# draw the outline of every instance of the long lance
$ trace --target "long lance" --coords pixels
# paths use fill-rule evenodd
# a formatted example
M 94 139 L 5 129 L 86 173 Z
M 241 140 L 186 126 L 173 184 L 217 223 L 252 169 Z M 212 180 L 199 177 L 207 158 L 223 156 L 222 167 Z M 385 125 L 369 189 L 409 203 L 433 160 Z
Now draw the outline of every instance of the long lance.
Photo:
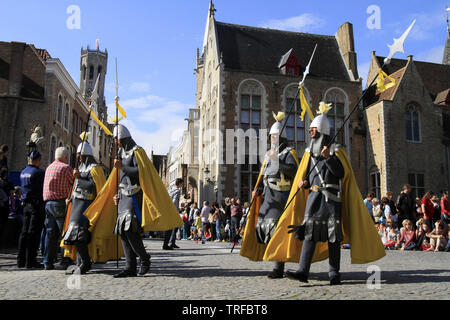
M 118 108 L 116 103 L 116 111 L 115 128 L 117 136 L 116 145 L 116 160 L 120 159 L 119 158 L 118 134 Z M 117 59 L 117 57 L 116 56 L 115 62 L 115 66 L 116 80 L 115 84 L 116 94 L 116 99 L 120 99 L 118 97 L 119 84 L 118 83 Z M 116 267 L 119 268 L 119 239 L 118 241 L 119 236 L 117 234 L 116 241 Z M 120 170 L 116 169 L 116 196 L 119 192 L 119 171 Z M 118 203 L 116 207 L 116 210 L 117 220 L 119 216 L 119 212 Z
M 384 66 L 390 63 L 392 58 L 396 52 L 400 52 L 404 53 L 403 45 L 406 38 L 417 20 L 414 20 L 407 30 L 403 33 L 401 37 L 397 39 L 394 38 L 394 42 L 393 45 L 388 45 L 390 52 L 388 56 L 384 60 L 383 64 L 380 69 L 382 70 Z M 378 77 L 379 76 L 375 76 L 360 97 L 353 108 L 349 115 L 347 116 L 339 130 L 335 134 L 329 142 L 326 147 L 329 148 L 337 137 L 345 127 L 346 122 L 350 119 L 351 116 L 358 107 L 365 95 Z M 278 222 L 293 200 L 294 200 L 301 188 L 298 188 L 296 192 L 284 208 L 283 212 L 280 217 L 277 221 Z M 309 171 L 305 178 L 302 180 L 306 180 L 317 165 L 318 160 Z
M 84 133 L 82 138 L 81 147 L 81 151 L 82 151 L 86 140 L 88 135 L 89 123 L 91 117 L 91 113 L 93 104 L 92 93 L 91 98 L 91 104 L 89 108 L 88 117 L 86 124 Z M 72 184 L 71 191 L 68 196 L 70 198 L 66 199 L 70 202 L 72 198 L 73 191 L 76 184 L 76 179 L 75 179 Z M 80 162 L 81 152 L 79 157 L 76 156 L 74 168 L 78 168 L 79 160 Z M 69 206 L 67 206 L 66 211 L 66 218 L 65 225 L 68 225 L 68 219 L 70 218 L 68 215 Z M 98 80 L 97 78 L 97 82 L 98 84 Z M 63 229 L 63 233 L 65 232 Z M 75 153 L 76 155 L 76 150 Z
M 300 90 L 300 89 L 296 91 L 296 95 L 291 104 L 291 106 L 286 119 L 280 132 L 279 134 L 280 138 L 284 130 L 288 121 L 289 117 L 291 114 L 295 106 Z M 302 79 L 299 83 L 299 87 L 303 85 L 307 75 L 309 74 L 310 67 L 315 53 L 317 48 L 317 43 L 314 48 L 308 64 L 305 69 Z M 243 226 L 245 226 L 247 221 L 248 215 L 256 197 L 252 198 L 248 208 L 247 215 L 244 221 Z M 234 249 L 236 241 L 234 239 L 232 248 L 230 253 L 232 253 Z M 267 167 L 266 165 L 262 174 L 264 175 Z M 255 187 L 256 190 L 259 186 L 259 184 L 258 183 Z

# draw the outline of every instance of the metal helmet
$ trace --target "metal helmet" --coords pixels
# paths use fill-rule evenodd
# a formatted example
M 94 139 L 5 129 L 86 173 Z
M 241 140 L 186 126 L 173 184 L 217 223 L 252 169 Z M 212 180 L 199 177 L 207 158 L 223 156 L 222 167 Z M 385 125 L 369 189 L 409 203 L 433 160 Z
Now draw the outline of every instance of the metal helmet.
M 330 135 L 330 125 L 329 121 L 326 116 L 327 112 L 331 109 L 331 104 L 326 104 L 322 101 L 320 103 L 318 112 L 319 116 L 315 117 L 311 123 L 309 128 L 316 127 L 318 132 L 325 135 Z
M 276 116 L 274 112 L 272 112 L 273 114 L 273 116 L 276 121 L 272 126 L 270 130 L 269 135 L 276 134 L 280 135 L 280 133 L 283 127 L 282 120 L 283 120 L 285 116 L 284 112 L 278 112 L 278 114 Z M 281 137 L 282 137 L 286 138 L 286 134 L 284 130 L 283 131 Z
M 87 141 L 83 141 L 85 142 L 80 143 L 77 148 L 77 153 L 79 153 L 84 156 L 93 156 L 93 152 L 92 148 L 88 142 Z
M 122 139 L 126 138 L 131 137 L 131 135 L 128 129 L 124 126 L 120 124 L 116 125 L 113 132 L 113 136 L 119 138 L 117 139 Z

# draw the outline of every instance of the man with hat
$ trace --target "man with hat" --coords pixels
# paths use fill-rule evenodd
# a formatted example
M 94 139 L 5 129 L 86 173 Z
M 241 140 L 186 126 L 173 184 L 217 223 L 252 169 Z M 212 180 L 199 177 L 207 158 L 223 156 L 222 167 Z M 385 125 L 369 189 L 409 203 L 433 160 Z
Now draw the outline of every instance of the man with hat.
M 296 151 L 288 145 L 288 141 L 284 131 L 282 132 L 284 116 L 284 112 L 279 112 L 277 115 L 273 114 L 276 121 L 272 126 L 269 133 L 271 148 L 266 154 L 258 180 L 263 179 L 263 187 L 256 189 L 252 194 L 253 201 L 262 201 L 257 204 L 249 215 L 253 216 L 255 209 L 259 208 L 256 225 L 256 243 L 252 244 L 252 239 L 254 236 L 249 234 L 250 229 L 244 233 L 244 238 L 242 243 L 241 254 L 252 260 L 261 260 L 251 255 L 250 251 L 256 252 L 264 250 L 265 246 L 270 242 L 285 206 L 292 186 L 292 182 L 298 167 L 298 157 Z M 277 261 L 273 269 L 267 276 L 272 279 L 283 278 L 284 268 L 284 263 Z M 250 248 L 254 246 L 259 249 Z M 246 225 L 253 225 L 251 222 Z M 253 218 L 249 217 L 249 221 Z
M 76 180 L 72 193 L 70 210 L 66 216 L 66 222 L 63 239 L 63 244 L 67 246 L 75 246 L 77 254 L 77 262 L 79 274 L 84 274 L 91 269 L 91 258 L 89 254 L 88 244 L 90 241 L 89 220 L 84 217 L 84 213 L 96 197 L 98 192 L 101 188 L 106 180 L 104 176 L 103 170 L 96 162 L 94 158 L 92 149 L 90 145 L 87 141 L 83 141 L 77 148 L 77 154 L 79 161 L 79 166 L 73 170 L 73 175 Z M 74 268 L 68 272 L 75 272 Z
M 149 231 L 165 231 L 182 225 L 183 221 L 165 188 L 156 170 L 143 149 L 136 144 L 126 126 L 119 124 L 114 128 L 114 136 L 119 148 L 118 152 L 119 158 L 114 161 L 114 168 L 107 181 L 94 202 L 84 214 L 90 221 L 92 229 L 101 227 L 101 221 L 110 221 L 113 217 L 116 223 L 110 233 L 119 234 L 126 260 L 126 268 L 114 276 L 115 278 L 130 277 L 136 276 L 137 263 L 136 258 L 140 257 L 140 266 L 139 275 L 145 275 L 150 269 L 150 255 L 146 252 L 141 235 Z M 115 193 L 118 185 L 119 192 Z M 118 216 L 114 204 L 117 206 Z
M 363 264 L 379 259 L 385 255 L 385 251 L 367 208 L 364 203 L 353 173 L 350 162 L 343 147 L 331 141 L 330 132 L 330 126 L 326 115 L 332 105 L 321 102 L 319 107 L 318 116 L 314 118 L 309 129 L 311 141 L 303 156 L 293 183 L 293 187 L 289 195 L 290 203 L 279 222 L 277 230 L 268 246 L 264 259 L 271 261 L 299 262 L 299 267 L 296 272 L 286 271 L 286 277 L 308 283 L 309 272 L 311 263 L 329 258 L 329 277 L 331 286 L 341 284 L 340 267 L 340 242 L 350 244 L 352 263 Z
M 44 224 L 45 216 L 45 211 L 43 197 L 43 189 L 45 172 L 39 168 L 41 164 L 41 154 L 36 149 L 28 155 L 28 164 L 24 170 L 20 174 L 21 187 L 23 192 L 23 201 L 24 205 L 23 212 L 23 225 L 19 240 L 19 249 L 17 259 L 17 266 L 20 268 L 43 268 L 42 264 L 37 262 L 36 258 L 42 229 Z

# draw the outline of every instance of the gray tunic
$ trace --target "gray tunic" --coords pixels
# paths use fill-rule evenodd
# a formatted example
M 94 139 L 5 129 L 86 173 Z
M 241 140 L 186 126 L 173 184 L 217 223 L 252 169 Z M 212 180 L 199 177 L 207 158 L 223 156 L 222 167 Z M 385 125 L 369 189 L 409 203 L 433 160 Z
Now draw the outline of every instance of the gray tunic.
M 278 163 L 271 160 L 267 153 L 266 158 L 266 167 L 264 173 L 264 178 L 263 201 L 260 208 L 256 229 L 257 239 L 259 243 L 268 243 L 270 240 L 276 228 L 276 225 L 284 209 L 289 193 L 291 185 L 297 170 L 297 163 L 290 151 L 293 148 L 286 148 L 278 154 Z M 276 190 L 276 188 L 272 182 L 281 180 L 281 172 L 284 176 L 284 179 L 291 184 L 284 191 Z
M 96 197 L 96 186 L 91 174 L 89 171 L 97 165 L 93 163 L 87 166 L 83 163 L 79 165 L 80 177 L 77 179 L 72 197 L 72 206 L 70 215 L 68 228 L 64 236 L 64 243 L 68 245 L 73 245 L 76 241 L 85 242 L 89 242 L 89 237 L 90 235 L 88 230 L 89 226 L 89 220 L 84 217 L 84 213 L 86 210 Z
M 122 234 L 122 231 L 141 232 L 141 223 L 138 218 L 138 217 L 142 211 L 142 202 L 143 194 L 141 190 L 133 194 L 125 194 L 122 189 L 126 188 L 135 189 L 140 189 L 138 164 L 134 155 L 134 150 L 139 146 L 135 146 L 130 150 L 126 151 L 122 149 L 121 150 L 122 161 L 123 167 L 120 171 L 119 176 L 119 187 L 120 199 L 118 205 L 118 216 L 113 234 Z M 138 213 L 135 206 L 138 206 Z
M 341 222 L 341 208 L 342 206 L 340 201 L 333 201 L 334 197 L 341 191 L 334 188 L 326 188 L 325 190 L 331 197 L 319 189 L 318 191 L 312 191 L 317 189 L 311 186 L 323 186 L 321 179 L 317 171 L 318 170 L 326 185 L 340 185 L 340 181 L 344 176 L 344 169 L 340 161 L 334 153 L 337 147 L 332 147 L 333 152 L 328 159 L 321 157 L 317 158 L 312 155 L 309 164 L 308 173 L 313 166 L 315 162 L 318 162 L 316 168 L 311 173 L 308 179 L 310 191 L 307 200 L 304 220 L 302 224 L 305 228 L 304 239 L 315 241 L 320 241 L 339 242 L 343 240 Z

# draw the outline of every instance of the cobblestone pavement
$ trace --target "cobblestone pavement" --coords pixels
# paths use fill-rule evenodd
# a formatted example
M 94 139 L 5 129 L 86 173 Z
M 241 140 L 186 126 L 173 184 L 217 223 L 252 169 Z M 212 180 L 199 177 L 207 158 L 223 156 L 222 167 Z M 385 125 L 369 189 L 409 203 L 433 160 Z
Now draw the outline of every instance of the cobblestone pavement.
M 196 243 L 192 241 L 177 241 L 180 249 L 169 251 L 162 250 L 162 240 L 146 239 L 145 244 L 152 257 L 151 271 L 143 277 L 115 279 L 111 276 L 117 272 L 116 262 L 95 265 L 89 273 L 80 277 L 79 289 L 76 288 L 76 280 L 68 276 L 61 270 L 35 270 L 19 269 L 15 266 L 15 254 L 11 251 L 1 251 L 0 256 L 0 299 L 155 299 L 196 300 L 225 299 L 229 300 L 250 299 L 289 299 L 382 299 L 398 300 L 409 299 L 450 299 L 450 257 L 449 253 L 388 251 L 384 258 L 371 264 L 379 267 L 381 271 L 381 289 L 368 289 L 367 280 L 373 273 L 367 273 L 368 265 L 350 265 L 350 250 L 342 250 L 341 269 L 343 281 L 342 286 L 329 286 L 327 271 L 328 267 L 327 260 L 312 265 L 310 282 L 305 284 L 285 278 L 274 280 L 268 279 L 266 275 L 272 268 L 272 262 L 252 262 L 239 255 L 239 246 L 230 254 L 231 246 L 227 243 Z M 295 270 L 298 265 L 288 262 L 286 269 Z M 120 262 L 120 268 L 125 264 L 123 258 Z

